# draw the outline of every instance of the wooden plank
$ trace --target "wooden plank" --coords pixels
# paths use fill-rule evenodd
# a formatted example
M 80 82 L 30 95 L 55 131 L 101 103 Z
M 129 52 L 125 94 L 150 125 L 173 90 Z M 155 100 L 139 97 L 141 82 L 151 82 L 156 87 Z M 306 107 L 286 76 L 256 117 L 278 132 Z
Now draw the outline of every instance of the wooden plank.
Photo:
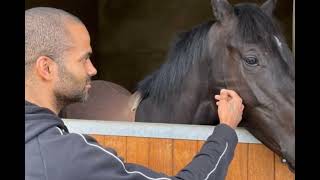
M 236 149 L 235 148 L 235 153 L 232 161 L 231 162 L 227 173 L 226 180 L 247 180 L 248 178 L 248 144 L 244 143 L 238 143 Z
M 104 142 L 105 144 L 105 137 L 103 135 L 93 134 L 88 135 L 90 136 L 97 140 L 97 141 L 101 146 L 105 146 Z
M 249 144 L 248 151 L 248 180 L 274 180 L 275 176 L 274 175 L 274 153 L 265 146 L 261 144 Z
M 126 137 L 124 136 L 105 136 L 105 143 L 104 143 L 106 147 L 109 147 L 114 149 L 121 158 L 123 158 L 124 162 L 126 159 L 126 152 L 127 154 L 126 147 Z
M 127 137 L 127 162 L 134 163 L 148 167 L 149 163 L 149 142 L 148 138 L 136 137 Z
M 202 147 L 205 142 L 206 141 L 200 141 L 199 139 L 198 144 L 197 152 L 198 151 L 199 152 L 200 151 Z
M 176 174 L 190 162 L 196 154 L 198 150 L 198 143 L 197 141 L 189 140 L 173 140 L 173 172 L 174 176 Z
M 275 180 L 292 180 L 294 179 L 294 175 L 288 168 L 286 164 L 281 162 L 281 158 L 277 155 L 275 153 Z
M 149 141 L 149 168 L 153 169 L 155 171 L 164 173 L 168 175 L 172 175 L 173 173 L 173 161 L 172 157 L 173 147 L 173 141 L 174 140 L 170 139 L 150 138 Z

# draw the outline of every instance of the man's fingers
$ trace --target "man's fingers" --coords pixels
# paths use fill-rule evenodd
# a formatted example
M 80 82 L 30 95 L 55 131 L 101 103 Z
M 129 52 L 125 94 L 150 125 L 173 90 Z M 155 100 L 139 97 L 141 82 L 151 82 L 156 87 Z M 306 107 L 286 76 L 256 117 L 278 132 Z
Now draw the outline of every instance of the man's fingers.
M 228 96 L 228 91 L 225 89 L 221 89 L 220 91 L 220 95 L 223 96 Z
M 227 100 L 230 98 L 230 96 L 229 98 L 227 94 L 223 94 L 221 95 L 215 95 L 215 99 L 218 100 L 224 100 L 222 99 Z
M 234 91 L 233 90 L 221 89 L 221 93 L 220 91 L 221 94 L 226 94 L 232 97 L 233 98 L 240 98 L 238 94 Z
M 222 89 L 221 92 L 221 94 L 227 94 L 229 98 L 227 99 L 236 99 L 240 101 L 240 103 L 242 103 L 242 99 L 240 97 L 236 92 L 232 90 Z
M 230 99 L 230 98 L 227 92 L 223 91 L 220 91 L 220 100 L 223 99 L 227 100 Z
M 227 100 L 223 99 L 221 100 L 216 102 L 216 104 L 217 106 L 228 103 Z

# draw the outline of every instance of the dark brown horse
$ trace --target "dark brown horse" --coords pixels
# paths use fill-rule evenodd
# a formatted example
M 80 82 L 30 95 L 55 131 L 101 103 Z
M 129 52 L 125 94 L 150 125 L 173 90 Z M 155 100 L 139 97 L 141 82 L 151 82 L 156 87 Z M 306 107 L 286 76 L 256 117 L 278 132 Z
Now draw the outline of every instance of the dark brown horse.
M 132 94 L 126 89 L 121 86 L 114 83 L 100 80 L 95 80 L 91 82 L 91 86 L 92 86 L 89 90 L 89 96 L 87 102 L 82 102 L 71 104 L 66 107 L 61 111 L 60 116 L 66 118 L 82 119 L 99 120 L 104 120 L 127 121 L 134 121 L 135 111 L 139 99 L 136 94 Z
M 250 132 L 267 146 L 289 162 L 291 169 L 295 168 L 295 70 L 293 56 L 275 22 L 272 14 L 276 1 L 268 0 L 260 7 L 254 4 L 243 3 L 233 7 L 225 0 L 212 0 L 213 10 L 218 22 L 214 23 L 209 22 L 196 27 L 190 31 L 181 34 L 169 52 L 167 62 L 139 84 L 138 90 L 142 95 L 143 99 L 138 107 L 135 121 L 198 124 L 212 124 L 214 119 L 217 124 L 216 107 L 212 101 L 213 95 L 218 93 L 221 88 L 232 89 L 239 93 L 245 103 L 244 120 L 242 126 L 246 127 Z
M 211 2 L 217 22 L 208 22 L 200 25 L 187 32 L 180 34 L 169 51 L 167 61 L 156 71 L 139 83 L 137 91 L 142 97 L 135 102 L 141 101 L 137 108 L 135 121 L 150 122 L 196 124 L 218 124 L 217 108 L 212 97 L 219 92 L 221 88 L 233 89 L 243 98 L 245 109 L 241 126 L 246 127 L 257 139 L 286 160 L 293 171 L 295 167 L 295 68 L 293 56 L 274 20 L 272 13 L 276 4 L 276 0 L 268 0 L 261 6 L 249 3 L 243 3 L 232 6 L 225 0 L 212 0 Z

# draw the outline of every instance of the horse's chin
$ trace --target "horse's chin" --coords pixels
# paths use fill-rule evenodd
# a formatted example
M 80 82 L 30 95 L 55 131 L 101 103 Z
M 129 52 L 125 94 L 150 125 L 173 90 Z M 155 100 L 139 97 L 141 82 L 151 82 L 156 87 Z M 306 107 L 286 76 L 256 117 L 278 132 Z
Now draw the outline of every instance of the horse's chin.
M 284 158 L 288 167 L 291 172 L 295 173 L 295 142 L 291 136 L 290 136 L 287 138 L 282 139 L 283 144 L 281 142 L 281 150 L 282 158 Z M 282 137 L 284 137 L 283 135 Z
M 289 170 L 293 173 L 295 173 L 295 163 L 294 162 L 292 163 L 293 162 L 288 162 L 287 165 Z
M 288 167 L 291 172 L 295 173 L 295 159 L 293 155 L 292 157 L 292 153 L 290 157 L 290 155 L 288 155 L 284 157 L 287 162 L 286 163 Z

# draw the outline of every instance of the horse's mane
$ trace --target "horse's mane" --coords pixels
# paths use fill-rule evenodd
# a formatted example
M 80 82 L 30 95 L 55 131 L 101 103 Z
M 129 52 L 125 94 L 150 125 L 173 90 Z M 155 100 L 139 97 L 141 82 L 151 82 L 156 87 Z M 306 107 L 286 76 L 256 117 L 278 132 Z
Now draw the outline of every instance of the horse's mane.
M 207 42 L 207 34 L 210 28 L 214 21 L 210 21 L 199 25 L 193 28 L 189 31 L 180 33 L 173 42 L 173 43 L 167 55 L 167 60 L 159 69 L 148 76 L 143 80 L 139 82 L 137 89 L 141 93 L 143 98 L 149 97 L 156 102 L 163 102 L 163 100 L 167 99 L 169 95 L 173 95 L 181 92 L 182 88 L 182 83 L 185 79 L 186 75 L 194 64 L 204 58 L 206 54 Z

